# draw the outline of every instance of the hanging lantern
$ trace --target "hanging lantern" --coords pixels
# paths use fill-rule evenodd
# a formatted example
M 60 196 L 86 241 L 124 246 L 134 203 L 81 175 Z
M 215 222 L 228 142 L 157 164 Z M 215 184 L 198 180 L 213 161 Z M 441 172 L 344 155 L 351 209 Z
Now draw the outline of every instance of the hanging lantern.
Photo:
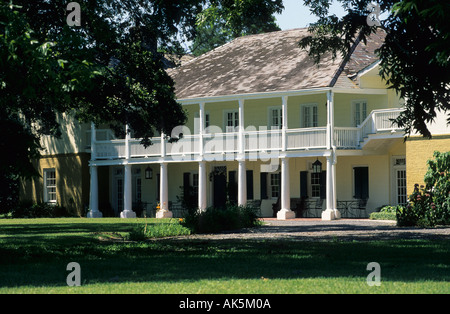
M 313 172 L 314 173 L 321 173 L 322 171 L 322 164 L 318 159 L 315 163 L 314 162 L 312 166 Z
M 145 178 L 148 179 L 152 179 L 153 177 L 153 170 L 149 167 L 147 167 L 145 171 Z

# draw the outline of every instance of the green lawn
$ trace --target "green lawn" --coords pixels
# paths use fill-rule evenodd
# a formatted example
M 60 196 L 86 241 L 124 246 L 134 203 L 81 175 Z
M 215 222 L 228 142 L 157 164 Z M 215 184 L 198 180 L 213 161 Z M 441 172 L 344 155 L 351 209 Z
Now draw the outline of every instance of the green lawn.
M 450 241 L 406 240 L 367 242 L 340 242 L 250 241 L 162 240 L 130 243 L 117 240 L 124 236 L 143 220 L 102 219 L 98 220 L 76 219 L 53 219 L 17 220 L 1 219 L 0 224 L 0 293 L 238 293 L 284 293 L 450 293 Z M 66 286 L 67 266 L 71 262 L 78 262 L 81 267 L 82 287 L 70 287 Z M 366 269 L 369 262 L 378 262 L 381 266 L 381 287 L 369 287 L 365 281 L 369 273 Z M 99 239 L 114 239 L 117 241 L 103 241 Z M 157 220 L 148 220 L 151 226 Z

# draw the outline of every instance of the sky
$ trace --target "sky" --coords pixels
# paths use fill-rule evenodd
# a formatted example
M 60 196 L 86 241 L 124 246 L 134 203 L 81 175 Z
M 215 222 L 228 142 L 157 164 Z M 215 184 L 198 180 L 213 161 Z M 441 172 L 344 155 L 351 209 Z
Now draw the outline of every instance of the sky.
M 316 22 L 318 18 L 311 14 L 308 7 L 303 6 L 303 0 L 284 0 L 283 2 L 285 9 L 281 15 L 276 14 L 276 17 L 279 27 L 283 30 L 298 28 L 308 27 L 310 23 Z M 335 1 L 330 9 L 330 14 L 335 14 L 339 17 L 343 17 L 346 13 L 344 9 Z

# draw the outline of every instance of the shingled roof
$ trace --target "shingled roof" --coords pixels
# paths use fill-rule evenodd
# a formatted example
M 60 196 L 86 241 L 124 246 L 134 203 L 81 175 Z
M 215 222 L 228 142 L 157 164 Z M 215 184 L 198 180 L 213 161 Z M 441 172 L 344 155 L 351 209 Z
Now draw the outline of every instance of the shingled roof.
M 167 70 L 175 82 L 177 99 L 184 99 L 256 93 L 298 90 L 330 86 L 336 74 L 341 74 L 335 86 L 350 88 L 358 88 L 358 86 L 346 76 L 365 68 L 377 60 L 373 50 L 379 44 L 379 38 L 369 41 L 367 46 L 362 43 L 358 45 L 353 57 L 346 64 L 343 72 L 339 71 L 343 61 L 341 56 L 332 61 L 331 54 L 322 58 L 320 64 L 316 64 L 306 51 L 299 47 L 298 42 L 303 38 L 310 35 L 307 28 L 289 30 L 241 37 L 196 58 L 180 67 Z

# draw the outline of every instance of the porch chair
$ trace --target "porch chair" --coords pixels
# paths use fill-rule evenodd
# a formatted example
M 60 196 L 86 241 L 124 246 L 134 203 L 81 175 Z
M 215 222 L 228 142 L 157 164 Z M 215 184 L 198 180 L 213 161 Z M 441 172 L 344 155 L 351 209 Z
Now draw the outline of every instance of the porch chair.
M 358 211 L 359 215 L 358 214 L 359 218 L 367 218 L 368 218 L 367 213 L 366 214 L 368 199 L 361 199 L 355 204 L 357 205 L 355 209 Z M 362 213 L 364 212 L 364 217 L 363 217 Z
M 307 202 L 307 216 L 312 218 L 316 218 L 321 217 L 321 211 L 322 213 L 324 199 L 318 199 L 316 200 Z
M 278 211 L 280 211 L 281 207 L 281 199 L 282 198 L 278 197 L 277 202 L 272 204 L 273 217 L 276 218 L 277 216 Z

